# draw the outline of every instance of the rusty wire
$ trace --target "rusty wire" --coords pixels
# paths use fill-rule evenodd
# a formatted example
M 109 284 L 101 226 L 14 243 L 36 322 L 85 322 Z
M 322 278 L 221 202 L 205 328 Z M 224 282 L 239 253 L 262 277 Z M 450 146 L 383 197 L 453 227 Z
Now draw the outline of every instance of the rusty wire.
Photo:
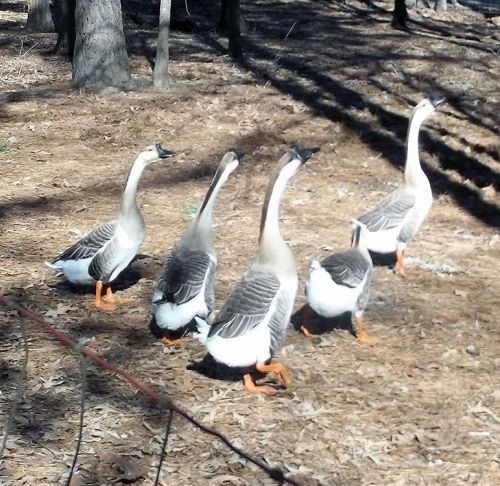
M 218 439 L 231 450 L 247 461 L 254 464 L 263 471 L 272 479 L 281 484 L 287 483 L 293 486 L 302 486 L 294 479 L 287 477 L 281 469 L 276 467 L 270 467 L 261 460 L 254 457 L 233 444 L 224 434 L 204 425 L 184 410 L 176 405 L 170 397 L 160 395 L 117 366 L 109 362 L 85 346 L 80 346 L 66 334 L 53 326 L 39 315 L 0 294 L 0 304 L 16 310 L 21 317 L 25 317 L 36 323 L 63 343 L 89 359 L 100 367 L 113 373 L 141 392 L 152 401 L 156 403 L 159 408 L 170 411 L 170 418 L 174 412 L 183 417 L 199 430 Z M 170 424 L 168 426 L 165 437 L 167 440 L 170 429 Z M 164 454 L 162 448 L 162 459 Z
M 171 426 L 174 414 L 173 410 L 168 410 L 168 415 L 166 424 L 166 428 L 161 450 L 160 455 L 159 463 L 157 469 L 157 473 L 155 481 L 154 486 L 158 486 L 160 480 L 161 470 L 164 459 L 166 455 L 166 449 L 171 428 Z
M 67 480 L 66 486 L 70 486 L 73 475 L 74 474 L 80 449 L 82 441 L 84 421 L 85 405 L 85 400 L 87 385 L 86 358 L 80 353 L 80 349 L 87 340 L 82 338 L 74 347 L 74 349 L 78 356 L 80 367 L 81 382 L 80 389 L 80 404 L 79 427 L 76 447 L 73 459 Z

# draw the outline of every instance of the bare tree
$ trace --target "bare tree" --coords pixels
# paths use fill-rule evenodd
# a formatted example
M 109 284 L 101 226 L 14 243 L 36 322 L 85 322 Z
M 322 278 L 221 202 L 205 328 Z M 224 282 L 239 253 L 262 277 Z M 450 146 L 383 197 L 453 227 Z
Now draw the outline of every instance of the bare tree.
M 406 23 L 409 17 L 407 12 L 405 0 L 395 0 L 392 22 L 391 23 L 392 27 L 399 30 L 409 30 Z
M 53 32 L 55 28 L 50 9 L 50 0 L 28 0 L 28 11 L 27 28 L 32 31 L 41 32 Z
M 447 9 L 447 0 L 436 0 L 435 6 L 435 10 L 438 11 L 446 11 Z
M 241 37 L 241 23 L 240 0 L 227 0 L 227 13 L 229 49 L 229 53 L 232 58 L 239 61 L 243 59 L 243 55 Z
M 159 24 L 157 46 L 154 71 L 153 74 L 153 84 L 160 89 L 166 89 L 168 85 L 168 73 L 169 51 L 169 39 L 171 10 L 171 0 L 161 0 L 160 9 Z
M 217 31 L 221 33 L 227 33 L 228 27 L 228 0 L 221 0 L 220 9 L 219 19 L 217 27 Z
M 76 35 L 73 62 L 73 84 L 77 87 L 89 87 L 95 89 L 99 89 L 107 87 L 122 87 L 130 81 L 129 64 L 126 48 L 120 0 L 80 0 L 76 2 L 75 19 L 75 29 Z
M 55 52 L 58 54 L 66 54 L 73 55 L 75 40 L 75 14 L 76 0 L 61 0 L 61 7 L 60 16 L 58 24 L 58 37 Z

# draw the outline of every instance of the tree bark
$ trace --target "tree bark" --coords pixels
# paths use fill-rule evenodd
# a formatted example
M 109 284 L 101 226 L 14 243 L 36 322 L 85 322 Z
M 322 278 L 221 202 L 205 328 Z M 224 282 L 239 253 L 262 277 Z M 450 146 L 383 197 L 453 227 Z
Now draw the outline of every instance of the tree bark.
M 447 9 L 447 0 L 436 0 L 435 9 L 437 11 L 446 11 Z
M 406 7 L 405 0 L 395 0 L 395 4 L 393 12 L 393 16 L 391 24 L 394 29 L 403 30 L 408 30 L 406 23 L 409 17 L 407 11 Z
M 66 53 L 73 57 L 75 41 L 75 14 L 76 0 L 61 0 L 61 6 L 60 17 L 58 27 L 58 38 L 55 50 L 56 53 L 61 55 Z
M 28 11 L 27 28 L 32 31 L 39 32 L 53 32 L 55 28 L 50 8 L 50 0 L 28 0 Z
M 243 55 L 241 38 L 240 21 L 241 14 L 240 13 L 240 0 L 227 0 L 227 16 L 228 26 L 229 54 L 234 60 L 239 61 L 243 59 Z
M 217 31 L 221 33 L 227 33 L 228 29 L 228 0 L 221 0 L 220 12 L 219 19 L 217 27 Z
M 157 46 L 154 71 L 153 74 L 153 82 L 154 86 L 160 89 L 166 89 L 168 85 L 168 73 L 169 51 L 169 39 L 171 10 L 171 0 L 161 0 L 160 9 L 159 24 Z
M 129 64 L 126 48 L 120 0 L 76 0 L 75 29 L 76 33 L 73 64 L 73 86 L 78 87 L 89 87 L 95 89 L 101 89 L 107 87 L 122 87 L 130 81 Z

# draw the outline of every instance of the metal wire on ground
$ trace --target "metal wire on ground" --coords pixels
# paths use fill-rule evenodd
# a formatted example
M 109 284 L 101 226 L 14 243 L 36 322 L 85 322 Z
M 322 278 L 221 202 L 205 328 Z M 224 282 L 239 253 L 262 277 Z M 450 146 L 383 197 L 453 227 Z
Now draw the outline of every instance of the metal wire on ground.
M 157 470 L 157 473 L 155 481 L 154 486 L 158 486 L 160 478 L 161 470 L 162 466 L 166 453 L 166 449 L 167 445 L 174 413 L 173 411 L 169 410 L 168 412 L 168 416 L 166 425 L 166 429 L 161 451 L 160 458 Z
M 272 479 L 281 484 L 286 483 L 295 486 L 301 486 L 301 484 L 292 478 L 286 477 L 283 471 L 279 468 L 274 468 L 269 466 L 262 461 L 252 456 L 233 444 L 225 435 L 211 428 L 204 425 L 174 403 L 170 397 L 160 395 L 120 368 L 112 364 L 86 347 L 82 346 L 78 348 L 77 343 L 65 333 L 57 329 L 39 315 L 1 295 L 0 296 L 0 304 L 16 310 L 20 316 L 25 317 L 38 324 L 46 331 L 53 335 L 62 342 L 88 358 L 99 366 L 115 374 L 135 388 L 139 390 L 152 401 L 156 403 L 159 408 L 173 412 L 183 417 L 193 425 L 205 433 L 216 437 L 231 450 L 247 461 L 253 463 L 268 475 Z M 167 432 L 171 429 L 169 425 Z M 168 440 L 168 433 L 166 437 Z
M 80 409 L 79 428 L 76 448 L 66 484 L 66 486 L 70 486 L 73 475 L 74 474 L 80 449 L 82 441 L 85 409 L 85 400 L 87 384 L 86 365 L 86 359 L 80 352 L 80 350 L 86 340 L 82 339 L 75 345 L 74 349 L 78 354 L 80 365 L 81 384 L 80 389 Z

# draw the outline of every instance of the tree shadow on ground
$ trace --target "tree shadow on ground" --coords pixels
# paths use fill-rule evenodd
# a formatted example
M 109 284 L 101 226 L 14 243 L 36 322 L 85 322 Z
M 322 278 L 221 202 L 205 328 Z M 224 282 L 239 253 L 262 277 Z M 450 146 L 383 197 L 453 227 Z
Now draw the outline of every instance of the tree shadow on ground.
M 267 11 L 264 22 L 256 7 L 248 7 L 248 18 L 255 21 L 252 35 L 245 38 L 247 57 L 242 66 L 263 82 L 268 82 L 282 92 L 305 104 L 318 115 L 343 125 L 358 135 L 365 144 L 381 154 L 394 166 L 400 167 L 404 161 L 405 147 L 404 142 L 409 116 L 402 116 L 372 100 L 370 95 L 351 87 L 346 81 L 345 72 L 352 67 L 352 58 L 357 59 L 358 78 L 362 76 L 368 66 L 371 73 L 383 73 L 388 62 L 397 62 L 413 56 L 400 52 L 396 41 L 392 47 L 381 52 L 377 46 L 380 33 L 361 38 L 356 28 L 367 22 L 365 17 L 357 13 L 355 18 L 338 17 L 301 5 L 298 10 L 287 4 Z M 500 226 L 500 210 L 496 204 L 483 200 L 479 191 L 449 178 L 446 171 L 451 168 L 481 188 L 491 184 L 497 189 L 500 185 L 500 177 L 497 172 L 474 158 L 431 135 L 429 129 L 423 129 L 421 136 L 423 166 L 430 179 L 435 193 L 449 193 L 457 204 L 482 221 L 492 226 Z M 402 79 L 411 90 L 428 92 L 437 91 L 448 97 L 450 105 L 475 125 L 494 132 L 500 116 L 488 110 L 486 103 L 479 108 L 473 107 L 474 95 L 457 91 L 442 85 L 429 74 L 421 73 L 418 77 L 408 74 Z M 321 32 L 321 36 L 312 34 L 300 40 L 300 46 L 274 46 L 267 41 L 272 30 L 277 38 L 286 35 L 285 30 L 296 18 L 301 23 L 314 23 L 316 32 Z M 427 59 L 440 58 L 441 62 L 456 63 L 456 59 L 441 52 L 430 51 L 422 56 Z M 425 152 L 430 152 L 438 159 L 439 169 L 427 163 Z M 385 90 L 391 97 L 398 98 L 398 92 L 386 85 Z M 223 45 L 213 36 L 210 44 L 217 43 L 222 51 Z M 370 112 L 372 122 L 365 121 L 365 110 Z M 399 34 L 385 34 L 397 39 Z M 293 35 L 289 35 L 287 41 L 292 43 Z M 298 28 L 297 38 L 303 36 Z M 485 148 L 484 153 L 492 152 Z

